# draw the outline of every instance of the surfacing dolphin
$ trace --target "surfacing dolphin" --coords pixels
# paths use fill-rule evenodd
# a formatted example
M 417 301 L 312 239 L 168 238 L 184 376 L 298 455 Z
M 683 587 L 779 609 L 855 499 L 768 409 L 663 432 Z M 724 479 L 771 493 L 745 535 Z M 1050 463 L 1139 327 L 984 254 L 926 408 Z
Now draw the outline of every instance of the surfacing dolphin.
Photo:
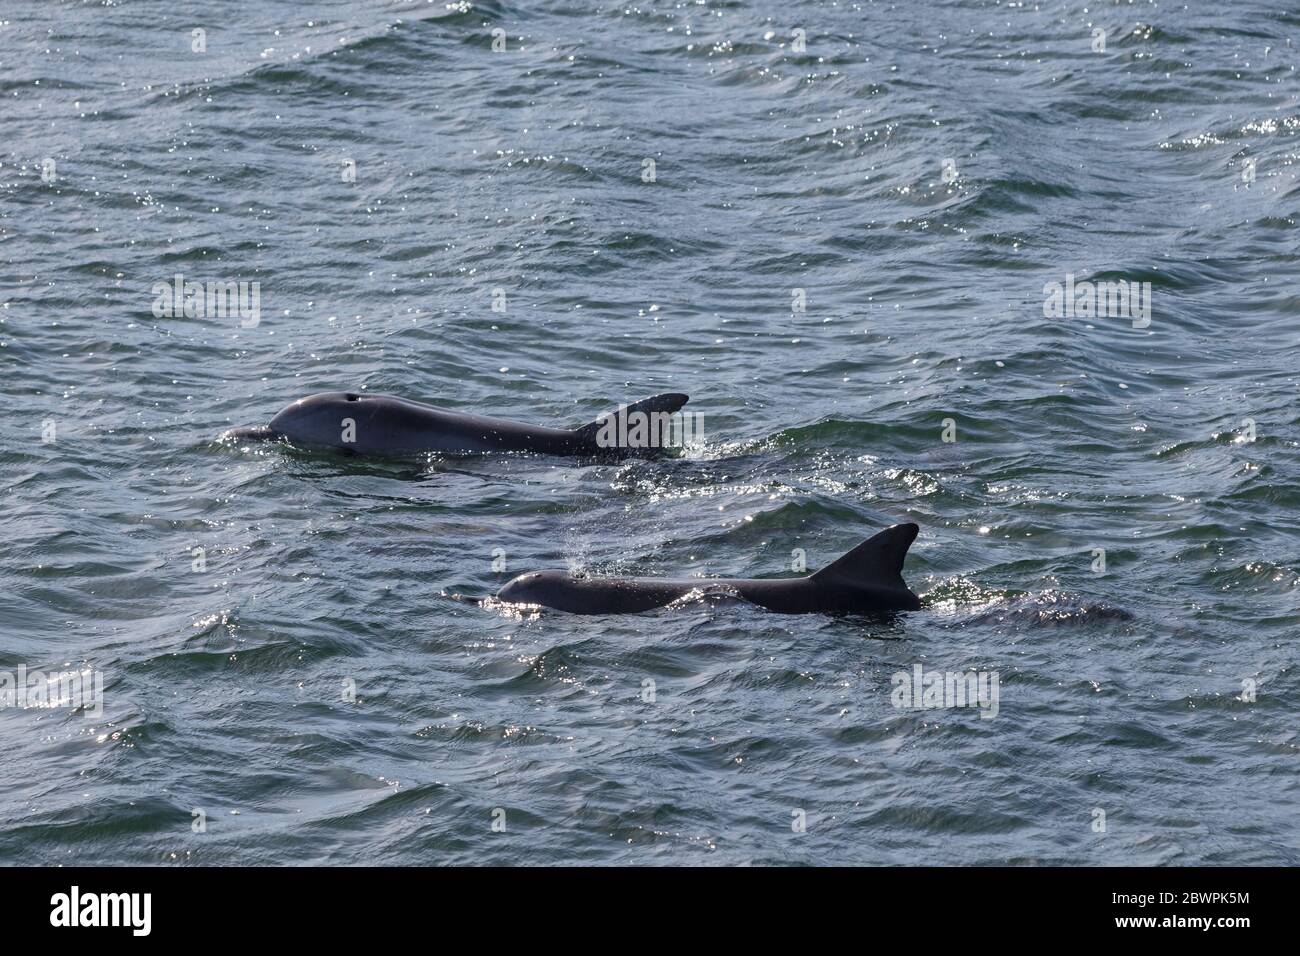
M 688 402 L 686 394 L 663 393 L 623 407 L 577 429 L 559 429 L 470 414 L 387 395 L 349 392 L 325 392 L 297 400 L 277 414 L 266 427 L 232 429 L 223 434 L 222 439 L 284 440 L 298 447 L 376 456 L 398 456 L 437 452 L 529 452 L 561 456 L 600 457 L 652 456 L 662 451 L 662 445 L 651 443 L 610 444 L 609 435 L 618 431 L 605 425 L 609 414 L 632 417 L 641 414 L 659 423 Z
M 825 568 L 805 577 L 765 579 L 687 579 L 580 577 L 561 571 L 530 572 L 517 576 L 500 589 L 496 599 L 507 604 L 537 605 L 578 614 L 617 614 L 642 612 L 670 604 L 694 592 L 735 594 L 749 602 L 780 613 L 872 613 L 920 609 L 920 601 L 903 580 L 901 573 L 904 559 L 920 528 L 914 522 L 892 526 L 862 543 Z

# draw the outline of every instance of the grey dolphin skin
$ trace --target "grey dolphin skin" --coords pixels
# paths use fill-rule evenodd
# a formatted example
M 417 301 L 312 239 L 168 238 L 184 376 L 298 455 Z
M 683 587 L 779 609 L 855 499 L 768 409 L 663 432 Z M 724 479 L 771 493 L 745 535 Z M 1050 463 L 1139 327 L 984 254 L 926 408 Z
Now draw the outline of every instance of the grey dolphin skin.
M 603 428 L 607 415 L 577 429 L 558 429 L 470 414 L 387 395 L 350 392 L 326 392 L 299 399 L 278 413 L 266 427 L 231 429 L 221 437 L 236 440 L 283 440 L 300 447 L 374 456 L 397 456 L 436 452 L 527 452 L 566 456 L 652 456 L 663 450 L 661 446 L 636 447 L 602 444 L 597 437 L 617 431 Z M 685 394 L 665 393 L 617 409 L 612 415 L 671 415 L 689 401 Z
M 805 577 L 766 579 L 662 579 L 656 578 L 578 577 L 562 571 L 531 572 L 516 577 L 499 590 L 496 599 L 509 604 L 537 605 L 578 614 L 613 614 L 636 613 L 662 607 L 695 591 L 733 593 L 754 604 L 780 613 L 872 613 L 920 609 L 920 601 L 900 576 L 904 559 L 919 530 L 914 522 L 892 526 L 862 543 L 825 568 Z

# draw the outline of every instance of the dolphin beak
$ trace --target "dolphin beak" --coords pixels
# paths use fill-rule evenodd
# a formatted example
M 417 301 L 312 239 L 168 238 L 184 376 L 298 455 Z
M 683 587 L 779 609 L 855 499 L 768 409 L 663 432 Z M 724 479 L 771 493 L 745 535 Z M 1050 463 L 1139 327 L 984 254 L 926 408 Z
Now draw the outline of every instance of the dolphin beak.
M 260 427 L 239 427 L 231 429 L 223 433 L 218 437 L 218 441 L 228 441 L 232 442 L 245 441 L 266 441 L 278 438 L 279 434 L 268 427 L 262 426 Z

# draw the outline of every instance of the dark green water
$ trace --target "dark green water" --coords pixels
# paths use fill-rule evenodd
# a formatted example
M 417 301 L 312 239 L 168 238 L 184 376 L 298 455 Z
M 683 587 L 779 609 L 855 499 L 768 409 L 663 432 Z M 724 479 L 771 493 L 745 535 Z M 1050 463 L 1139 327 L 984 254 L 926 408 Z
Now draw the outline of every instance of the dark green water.
M 11 863 L 562 863 L 1297 864 L 1296 645 L 1300 630 L 1300 415 L 1297 411 L 1300 15 L 1289 4 L 877 3 L 194 3 L 9 3 L 0 8 L 0 671 L 87 669 L 103 674 L 102 716 L 65 706 L 0 708 L 0 861 Z M 262 424 L 291 399 L 328 388 L 385 392 L 538 423 L 577 425 L 622 401 L 683 390 L 707 425 L 702 457 L 616 464 L 480 455 L 379 463 L 214 442 L 228 426 Z M 904 572 L 926 609 L 888 621 L 780 616 L 722 601 L 620 618 L 514 614 L 452 601 L 450 592 L 485 596 L 522 570 L 762 577 L 789 573 L 796 548 L 813 570 L 898 520 L 922 526 Z M 924 670 L 997 673 L 999 710 L 895 708 L 892 675 Z M 187 279 L 260 283 L 258 324 L 227 316 L 155 316 L 153 288 L 180 273 Z M 1068 278 L 1150 283 L 1149 324 L 1113 315 L 1045 317 L 1045 284 Z

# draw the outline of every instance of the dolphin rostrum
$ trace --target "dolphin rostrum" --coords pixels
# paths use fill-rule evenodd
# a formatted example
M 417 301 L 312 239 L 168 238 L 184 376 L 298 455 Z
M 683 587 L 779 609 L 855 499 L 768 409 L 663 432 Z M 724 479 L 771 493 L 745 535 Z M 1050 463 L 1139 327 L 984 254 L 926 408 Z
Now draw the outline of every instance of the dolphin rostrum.
M 560 571 L 540 571 L 518 575 L 499 590 L 497 600 L 509 604 L 537 605 L 578 614 L 617 614 L 642 612 L 669 604 L 695 592 L 733 594 L 752 603 L 780 613 L 869 613 L 920 609 L 920 599 L 908 589 L 901 574 L 904 559 L 920 528 L 914 522 L 894 525 L 865 541 L 822 570 L 803 577 L 763 579 L 693 579 L 582 577 Z
M 325 392 L 298 399 L 276 415 L 266 427 L 232 429 L 221 436 L 225 439 L 283 440 L 303 448 L 336 450 L 354 454 L 399 456 L 436 452 L 525 452 L 571 456 L 652 456 L 662 451 L 666 420 L 689 400 L 685 394 L 663 393 L 620 408 L 578 429 L 559 429 L 470 414 L 387 395 L 350 392 Z M 610 424 L 619 417 L 651 427 L 618 430 Z

